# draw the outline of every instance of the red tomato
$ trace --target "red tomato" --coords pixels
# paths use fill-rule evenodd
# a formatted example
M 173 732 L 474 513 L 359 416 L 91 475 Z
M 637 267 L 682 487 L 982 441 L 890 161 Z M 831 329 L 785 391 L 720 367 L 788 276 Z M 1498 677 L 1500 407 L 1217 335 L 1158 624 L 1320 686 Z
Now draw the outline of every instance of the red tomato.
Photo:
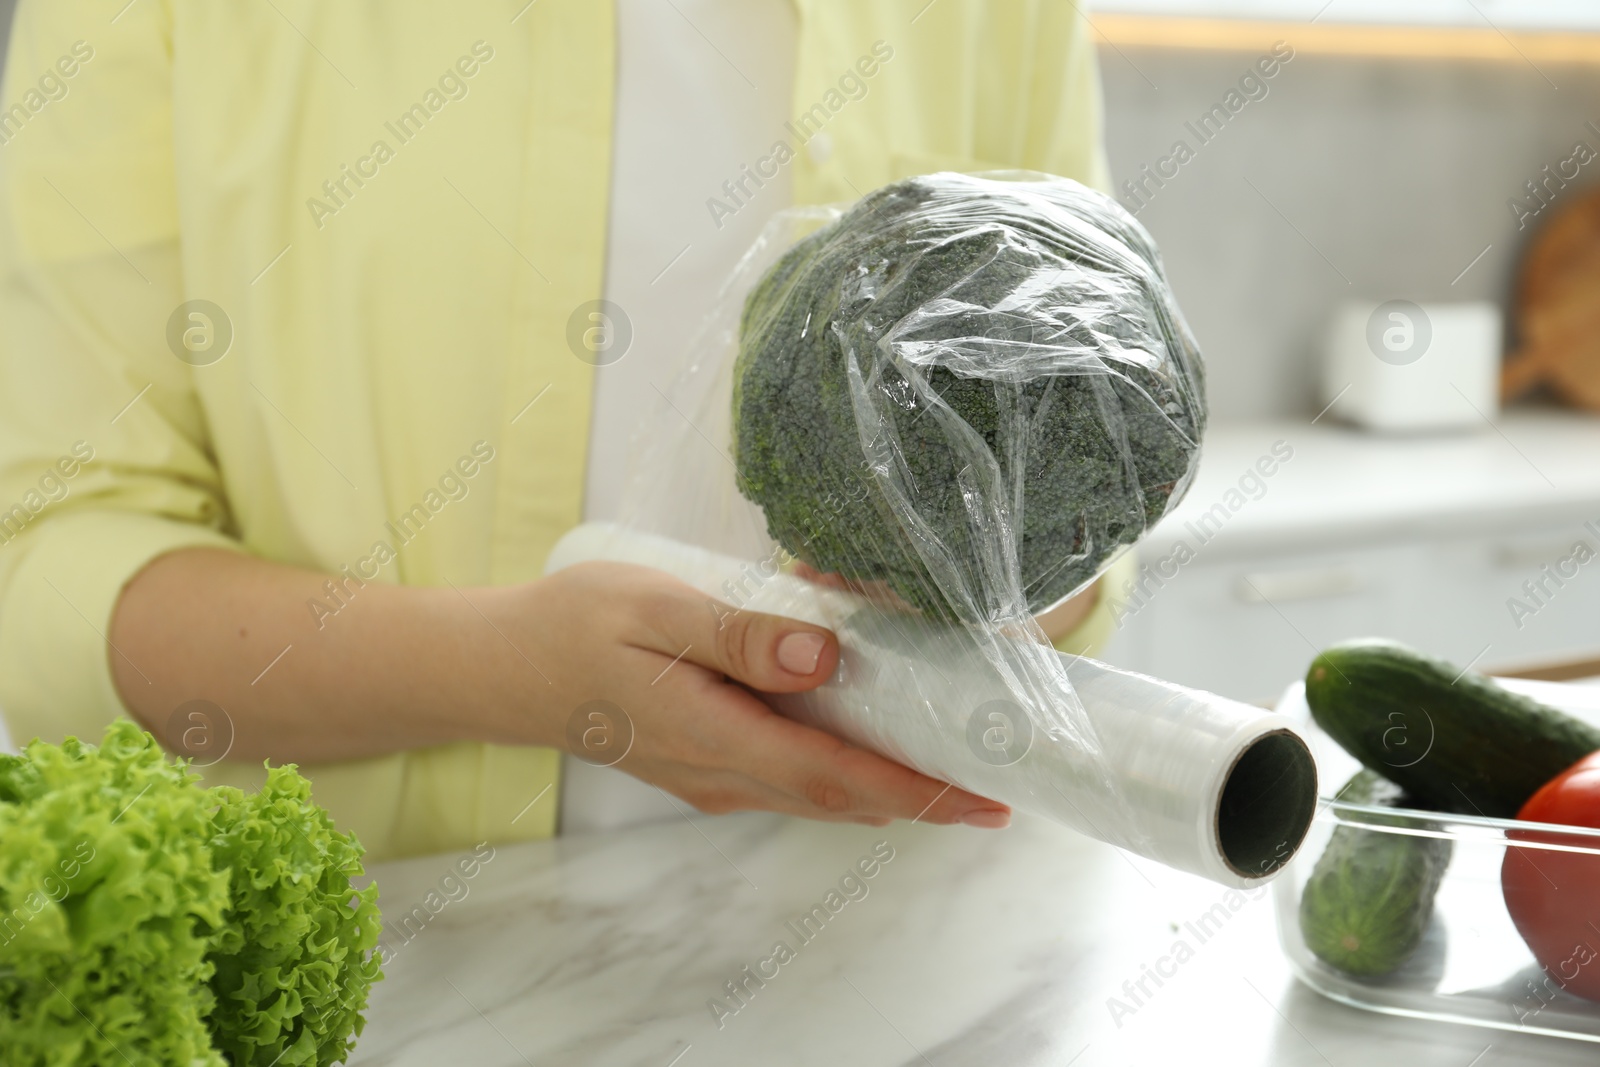
M 1508 846 L 1502 868 L 1502 884 L 1506 905 L 1516 928 L 1547 974 L 1567 991 L 1592 1000 L 1600 1000 L 1600 841 L 1530 831 L 1508 833 L 1510 839 L 1591 847 L 1595 852 L 1568 852 Z M 1518 812 L 1519 820 L 1600 828 L 1600 755 L 1599 751 L 1583 759 L 1542 787 Z

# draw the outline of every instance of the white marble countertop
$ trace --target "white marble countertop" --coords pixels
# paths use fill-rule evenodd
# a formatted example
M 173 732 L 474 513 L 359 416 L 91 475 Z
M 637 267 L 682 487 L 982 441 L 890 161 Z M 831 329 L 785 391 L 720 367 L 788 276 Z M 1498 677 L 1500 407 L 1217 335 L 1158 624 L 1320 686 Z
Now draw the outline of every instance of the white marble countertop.
M 661 1067 L 827 1065 L 1075 1065 L 1180 1064 L 1453 1067 L 1596 1063 L 1595 1045 L 1376 1015 L 1333 1003 L 1295 983 L 1277 946 L 1271 892 L 1259 891 L 1202 944 L 1184 925 L 1226 898 L 1224 888 L 1144 862 L 1052 824 L 1024 816 L 1000 833 L 899 823 L 879 831 L 752 814 L 689 819 L 612 834 L 568 838 L 501 849 L 432 916 L 406 941 L 390 927 L 384 940 L 396 948 L 352 1064 Z M 375 867 L 390 922 L 428 897 L 459 856 L 436 856 Z M 805 943 L 787 926 L 816 904 L 881 840 L 894 856 Z M 1133 1010 L 1114 1019 L 1107 1003 L 1182 937 L 1194 954 Z M 795 950 L 739 1010 L 718 1020 L 708 1005 L 745 966 L 760 967 L 779 939 Z
M 1165 554 L 1203 514 L 1221 504 L 1216 535 L 1206 552 L 1213 557 L 1289 547 L 1339 546 L 1398 537 L 1522 528 L 1538 522 L 1600 521 L 1600 417 L 1552 408 L 1522 408 L 1467 432 L 1410 436 L 1376 433 L 1338 424 L 1332 411 L 1313 425 L 1305 421 L 1216 422 L 1206 431 L 1199 474 L 1185 499 L 1144 541 L 1140 551 L 1153 557 Z M 1240 489 L 1240 482 L 1264 456 L 1275 473 Z M 1287 462 L 1272 456 L 1277 441 L 1293 451 Z

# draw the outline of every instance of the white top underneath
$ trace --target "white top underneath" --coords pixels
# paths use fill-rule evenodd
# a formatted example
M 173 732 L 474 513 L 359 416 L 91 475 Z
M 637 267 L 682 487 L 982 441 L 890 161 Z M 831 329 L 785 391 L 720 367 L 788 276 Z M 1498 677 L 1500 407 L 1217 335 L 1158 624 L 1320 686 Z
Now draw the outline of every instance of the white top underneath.
M 790 105 L 797 34 L 792 0 L 617 0 L 618 55 L 610 213 L 607 240 L 605 296 L 626 315 L 634 331 L 631 346 L 619 360 L 597 368 L 584 512 L 586 521 L 618 518 L 631 438 L 650 413 L 656 387 L 667 388 L 688 342 L 727 276 L 773 214 L 793 202 L 788 171 L 765 183 L 746 207 L 716 224 L 706 202 L 782 136 Z M 678 817 L 660 791 L 616 770 L 596 768 L 569 757 L 563 761 L 561 833 L 585 832 Z

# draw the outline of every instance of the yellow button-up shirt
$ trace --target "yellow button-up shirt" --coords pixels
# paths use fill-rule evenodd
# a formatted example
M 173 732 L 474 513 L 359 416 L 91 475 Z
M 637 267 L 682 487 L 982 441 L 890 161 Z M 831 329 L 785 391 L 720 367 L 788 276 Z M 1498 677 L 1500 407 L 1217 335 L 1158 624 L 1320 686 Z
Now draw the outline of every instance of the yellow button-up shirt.
M 219 546 L 332 573 L 346 567 L 409 585 L 514 583 L 538 578 L 549 547 L 579 519 L 593 369 L 573 356 L 566 335 L 572 310 L 602 294 L 615 46 L 612 5 L 601 0 L 342 0 L 252 4 L 181 0 L 22 0 L 14 26 L 0 111 L 0 706 L 15 740 L 97 737 L 123 708 L 110 675 L 106 634 L 124 584 L 156 555 L 187 546 Z M 1068 0 L 798 0 L 797 112 L 827 100 L 841 74 L 880 39 L 896 50 L 869 94 L 830 119 L 831 153 L 801 153 L 792 166 L 798 203 L 839 201 L 912 172 L 1031 167 L 1106 187 L 1093 56 L 1082 16 Z M 552 750 L 459 744 L 307 769 L 321 802 L 379 858 L 552 833 L 558 756 Z M 208 780 L 251 785 L 260 768 L 224 763 L 206 770 Z M 1073 640 L 1094 645 L 1109 630 L 1109 596 Z M 397 549 L 391 562 L 374 559 L 379 541 Z

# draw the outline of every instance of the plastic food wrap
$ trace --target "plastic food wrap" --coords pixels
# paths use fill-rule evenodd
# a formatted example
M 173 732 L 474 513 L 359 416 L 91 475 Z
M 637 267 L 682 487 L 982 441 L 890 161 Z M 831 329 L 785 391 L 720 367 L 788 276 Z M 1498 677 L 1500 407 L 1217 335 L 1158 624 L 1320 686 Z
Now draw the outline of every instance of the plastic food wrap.
M 579 529 L 558 547 L 550 567 L 595 557 L 656 565 L 736 607 L 792 615 L 835 628 L 844 654 L 837 677 L 813 694 L 773 702 L 781 710 L 975 792 L 1046 813 L 1123 847 L 1226 881 L 1271 872 L 1300 840 L 1292 825 L 1274 859 L 1263 866 L 1227 855 L 1221 817 L 1227 780 L 1276 726 L 1257 710 L 1126 675 L 1057 655 L 1034 617 L 1079 591 L 1181 499 L 1194 474 L 1205 417 L 1201 357 L 1168 289 L 1151 238 L 1115 201 L 1068 180 L 1024 173 L 981 177 L 939 173 L 886 186 L 846 209 L 802 209 L 778 215 L 729 280 L 679 379 L 662 387 L 659 415 L 642 429 L 621 525 Z M 1101 711 L 1144 703 L 1164 718 L 1112 723 Z M 1273 758 L 1306 768 L 1297 738 Z M 1088 710 L 1077 689 L 1093 678 L 1099 704 Z
M 548 564 L 551 570 L 590 560 L 611 560 L 662 569 L 719 600 L 742 590 L 743 608 L 791 617 L 831 628 L 839 637 L 841 656 L 834 678 L 812 693 L 766 697 L 782 713 L 962 787 L 1047 817 L 1158 862 L 1235 887 L 1272 875 L 1295 852 L 1315 812 L 1316 774 L 1308 749 L 1276 713 L 1075 657 L 1056 655 L 1057 664 L 1078 692 L 1104 761 L 1092 759 L 1070 739 L 1042 733 L 985 654 L 983 632 L 883 610 L 860 594 L 828 587 L 750 562 L 612 524 L 578 526 L 558 543 Z
M 943 173 L 892 185 L 868 195 L 833 224 L 797 243 L 766 273 L 744 303 L 733 389 L 733 456 L 741 493 L 762 508 L 774 540 L 818 570 L 856 581 L 882 581 L 903 600 L 928 613 L 991 625 L 1044 610 L 1084 587 L 1120 549 L 1133 543 L 1183 495 L 1193 474 L 1205 418 L 1201 359 L 1160 272 L 1154 244 L 1134 219 L 1107 197 L 1069 181 L 1002 182 Z M 837 511 L 819 514 L 823 501 L 838 501 Z

